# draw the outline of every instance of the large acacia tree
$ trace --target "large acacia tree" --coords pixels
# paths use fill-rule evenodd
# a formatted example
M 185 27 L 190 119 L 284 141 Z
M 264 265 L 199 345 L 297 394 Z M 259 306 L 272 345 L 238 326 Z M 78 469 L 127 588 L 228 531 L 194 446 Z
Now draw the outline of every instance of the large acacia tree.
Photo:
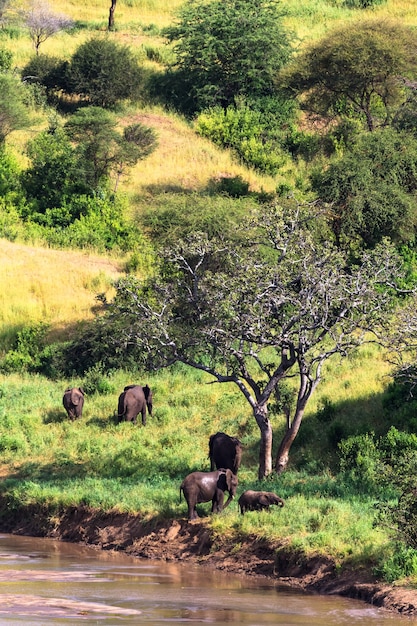
M 286 431 L 278 449 L 275 466 L 277 473 L 287 468 L 290 448 L 299 430 L 307 403 L 320 381 L 323 364 L 334 355 L 345 356 L 370 337 L 385 323 L 392 304 L 396 278 L 401 274 L 400 266 L 392 249 L 387 245 L 366 253 L 352 266 L 341 252 L 313 232 L 320 219 L 311 209 L 274 207 L 268 210 L 263 209 L 243 239 L 209 239 L 203 234 L 194 233 L 192 237 L 169 248 L 161 254 L 161 272 L 144 284 L 130 276 L 118 282 L 115 300 L 98 323 L 119 329 L 112 336 L 120 353 L 122 347 L 139 346 L 141 354 L 146 355 L 149 367 L 158 368 L 181 362 L 210 374 L 214 382 L 235 384 L 248 401 L 261 433 L 259 478 L 272 472 L 272 428 L 268 413 L 268 403 L 280 393 L 280 384 L 288 377 L 295 379 L 296 399 L 293 410 L 288 403 Z
M 311 115 L 332 121 L 345 117 L 356 117 L 362 120 L 366 129 L 372 132 L 376 127 L 389 125 L 394 116 L 407 100 L 408 95 L 405 87 L 407 80 L 416 76 L 417 70 L 417 42 L 414 31 L 401 23 L 387 20 L 374 19 L 349 24 L 328 34 L 321 40 L 310 45 L 281 73 L 280 81 L 296 94 L 301 96 L 301 104 Z

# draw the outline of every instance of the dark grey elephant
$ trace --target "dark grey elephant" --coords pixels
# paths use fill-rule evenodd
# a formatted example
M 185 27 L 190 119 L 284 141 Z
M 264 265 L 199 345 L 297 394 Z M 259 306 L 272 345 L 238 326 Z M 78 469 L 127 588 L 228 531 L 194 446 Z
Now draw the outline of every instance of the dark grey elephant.
M 186 476 L 180 487 L 180 501 L 182 491 L 188 505 L 188 517 L 190 521 L 198 518 L 195 504 L 212 501 L 212 506 L 211 510 L 213 513 L 220 512 L 227 507 L 235 495 L 238 483 L 237 476 L 233 474 L 230 469 L 221 469 L 211 472 L 194 472 Z M 229 495 L 225 504 L 223 504 L 225 491 L 228 491 Z
M 243 492 L 239 498 L 238 503 L 239 508 L 242 515 L 247 511 L 262 510 L 264 509 L 269 510 L 270 505 L 284 506 L 284 501 L 273 492 L 248 490 Z
M 146 409 L 148 409 L 149 415 L 152 415 L 152 392 L 148 385 L 143 386 L 137 385 L 130 385 L 125 387 L 123 392 L 120 394 L 118 402 L 118 421 L 131 421 L 136 424 L 138 414 L 141 413 L 142 419 L 142 424 L 146 426 Z
M 63 400 L 63 405 L 69 417 L 72 421 L 81 417 L 82 417 L 82 414 L 84 402 L 84 392 L 81 387 L 67 388 L 64 393 Z
M 236 437 L 232 437 L 223 432 L 218 432 L 210 436 L 209 441 L 209 449 L 210 467 L 211 471 L 222 468 L 229 469 L 235 474 L 237 474 L 241 463 L 242 451 L 242 444 Z

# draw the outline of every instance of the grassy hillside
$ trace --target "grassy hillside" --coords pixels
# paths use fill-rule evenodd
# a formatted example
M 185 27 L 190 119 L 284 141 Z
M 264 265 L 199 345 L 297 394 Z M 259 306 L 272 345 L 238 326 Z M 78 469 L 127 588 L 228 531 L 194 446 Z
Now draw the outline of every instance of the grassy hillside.
M 0 444 L 2 484 L 0 492 L 10 500 L 10 506 L 40 502 L 56 508 L 80 503 L 100 508 L 140 512 L 146 519 L 185 516 L 185 504 L 178 501 L 178 487 L 184 475 L 196 469 L 208 469 L 207 442 L 210 434 L 220 429 L 240 436 L 245 447 L 239 490 L 265 487 L 256 480 L 259 433 L 248 406 L 234 387 L 215 384 L 206 376 L 179 366 L 157 373 L 143 372 L 136 374 L 122 369 L 104 376 L 99 368 L 80 379 L 52 381 L 36 375 L 0 374 Z M 305 419 L 292 452 L 292 469 L 283 476 L 270 478 L 267 486 L 287 500 L 287 506 L 275 516 L 257 512 L 240 519 L 235 506 L 209 522 L 216 532 L 284 538 L 297 549 L 330 554 L 342 564 L 356 560 L 369 566 L 382 563 L 394 549 L 386 534 L 372 527 L 373 498 L 350 492 L 337 475 L 336 443 L 343 437 L 372 430 L 383 432 L 389 423 L 381 401 L 391 373 L 381 354 L 374 346 L 349 359 L 331 361 L 325 370 L 323 382 L 307 408 Z M 113 280 L 122 275 L 125 259 L 102 257 L 72 250 L 58 251 L 39 246 L 1 240 L 0 253 L 0 353 L 6 349 L 21 327 L 41 320 L 49 323 L 52 337 L 65 337 L 75 324 L 92 317 L 96 294 L 104 292 L 111 298 Z M 156 130 L 159 143 L 156 152 L 133 168 L 121 184 L 121 190 L 129 196 L 132 216 L 162 207 L 180 197 L 203 193 L 212 182 L 224 175 L 242 176 L 254 191 L 273 191 L 282 180 L 295 180 L 302 174 L 304 163 L 294 164 L 274 178 L 264 177 L 236 163 L 231 154 L 197 136 L 191 123 L 158 107 L 147 106 L 123 109 L 122 124 L 140 121 Z M 371 11 L 354 11 L 339 7 L 339 2 L 285 0 L 283 6 L 287 12 L 286 24 L 297 32 L 302 47 L 337 24 L 374 15 L 382 19 L 393 16 L 417 27 L 417 14 L 413 3 L 390 0 Z M 145 46 L 163 46 L 158 30 L 169 24 L 180 1 L 117 1 L 116 32 L 108 35 L 134 47 L 139 57 L 148 63 Z M 106 29 L 109 2 L 50 2 L 51 6 L 81 22 L 75 33 L 52 36 L 42 47 L 43 52 L 67 59 L 83 40 Z M 154 415 L 145 427 L 114 423 L 118 395 L 125 384 L 148 382 L 154 391 Z M 90 385 L 93 378 L 106 380 L 105 392 L 87 394 L 84 416 L 78 423 L 67 422 L 62 405 L 62 394 L 67 385 Z M 15 64 L 21 67 L 33 53 L 29 38 L 21 34 L 14 40 L 0 33 L 0 42 L 13 50 Z M 46 116 L 28 133 L 13 133 L 7 140 L 23 160 L 23 147 L 29 135 L 46 124 Z M 284 429 L 283 415 L 273 415 L 274 450 Z

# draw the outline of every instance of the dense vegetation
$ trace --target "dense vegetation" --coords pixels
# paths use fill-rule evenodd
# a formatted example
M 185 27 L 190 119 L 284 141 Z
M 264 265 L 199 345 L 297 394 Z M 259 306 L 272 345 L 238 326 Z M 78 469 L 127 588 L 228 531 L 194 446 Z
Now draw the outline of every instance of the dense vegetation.
M 362 562 L 387 580 L 417 579 L 417 541 L 415 531 L 415 337 L 417 105 L 415 90 L 417 74 L 415 16 L 389 20 L 391 2 L 298 3 L 245 0 L 172 3 L 178 17 L 162 8 L 140 10 L 134 2 L 118 2 L 110 33 L 103 8 L 40 3 L 24 14 L 9 0 L 0 4 L 0 232 L 6 253 L 14 241 L 15 280 L 6 284 L 1 309 L 5 323 L 0 339 L 0 447 L 6 476 L 1 491 L 12 508 L 36 501 L 56 510 L 72 503 L 139 512 L 146 518 L 184 516 L 184 506 L 178 503 L 178 484 L 188 471 L 207 468 L 207 437 L 218 429 L 241 437 L 245 449 L 239 489 L 260 487 L 265 482 L 289 503 L 278 515 L 254 513 L 239 519 L 234 508 L 209 521 L 215 532 L 285 537 L 296 550 L 327 552 L 343 564 Z M 154 391 L 155 415 L 144 429 L 114 422 L 117 398 L 125 383 L 148 382 Z M 27 286 L 17 260 L 25 254 L 22 243 L 59 252 L 49 266 L 55 284 L 47 292 L 44 281 L 31 282 L 34 307 L 13 300 Z M 66 421 L 62 406 L 62 391 L 69 384 L 82 384 L 87 394 L 85 415 L 78 424 Z M 117 266 L 114 284 L 104 273 L 77 278 L 88 255 L 103 253 Z M 69 249 L 80 259 L 75 272 L 66 262 Z M 52 307 L 52 291 L 61 291 L 61 311 Z

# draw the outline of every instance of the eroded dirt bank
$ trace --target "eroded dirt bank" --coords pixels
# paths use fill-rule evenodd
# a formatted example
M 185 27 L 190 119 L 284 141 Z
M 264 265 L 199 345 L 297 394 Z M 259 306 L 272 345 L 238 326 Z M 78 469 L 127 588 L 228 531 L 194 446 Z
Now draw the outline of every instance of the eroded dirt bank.
M 307 559 L 302 555 L 291 552 L 282 544 L 258 540 L 254 537 L 227 539 L 213 537 L 204 520 L 191 523 L 183 519 L 145 522 L 139 516 L 117 513 L 106 513 L 82 507 L 68 509 L 58 515 L 38 506 L 15 510 L 10 510 L 8 503 L 0 500 L 0 531 L 19 535 L 50 537 L 59 540 L 86 544 L 109 550 L 123 551 L 132 556 L 170 561 L 190 561 L 237 574 L 272 578 L 284 587 L 310 592 L 341 595 L 363 600 L 380 607 L 406 615 L 417 616 L 417 591 L 380 584 L 365 572 L 351 571 L 340 573 L 332 560 L 321 557 Z

